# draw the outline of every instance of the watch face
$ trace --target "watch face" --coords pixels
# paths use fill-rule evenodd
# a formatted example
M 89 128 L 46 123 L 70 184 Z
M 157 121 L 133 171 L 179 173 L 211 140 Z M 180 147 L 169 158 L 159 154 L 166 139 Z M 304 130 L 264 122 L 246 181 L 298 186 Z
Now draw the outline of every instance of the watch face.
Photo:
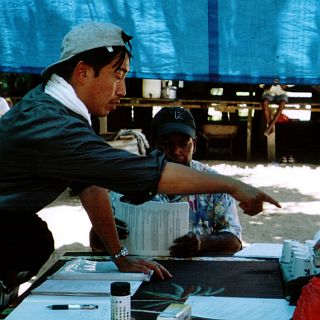
M 117 253 L 111 256 L 111 260 L 115 261 L 116 260 L 121 257 L 128 256 L 129 252 L 128 254 L 128 249 L 126 247 L 122 247 L 120 251 Z

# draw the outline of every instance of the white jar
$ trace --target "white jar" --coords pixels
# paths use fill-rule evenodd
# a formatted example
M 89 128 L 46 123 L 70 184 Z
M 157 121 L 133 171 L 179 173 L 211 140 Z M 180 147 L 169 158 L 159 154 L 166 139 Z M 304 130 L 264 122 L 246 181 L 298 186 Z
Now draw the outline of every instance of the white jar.
M 160 98 L 161 96 L 161 80 L 147 79 L 143 79 L 142 84 L 142 94 L 143 98 L 151 98 L 149 99 Z
M 131 302 L 130 287 L 130 283 L 128 282 L 112 282 L 111 285 L 111 320 L 131 320 Z

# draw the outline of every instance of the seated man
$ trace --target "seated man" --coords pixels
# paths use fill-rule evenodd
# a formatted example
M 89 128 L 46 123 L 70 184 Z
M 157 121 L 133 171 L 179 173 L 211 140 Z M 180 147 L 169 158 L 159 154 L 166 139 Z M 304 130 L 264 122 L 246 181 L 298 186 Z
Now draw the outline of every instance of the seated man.
M 264 89 L 262 96 L 262 107 L 267 126 L 264 132 L 264 135 L 267 136 L 274 132 L 274 127 L 280 116 L 285 106 L 288 101 L 288 94 L 284 89 L 288 86 L 277 84 L 271 85 L 261 85 Z M 271 116 L 271 111 L 269 107 L 270 103 L 277 103 L 279 106 L 274 116 Z
M 241 228 L 234 199 L 229 194 L 221 193 L 214 194 L 202 194 L 182 196 L 170 196 L 162 194 L 157 194 L 154 200 L 167 202 L 188 201 L 190 208 L 190 232 L 186 235 L 174 241 L 174 245 L 170 249 L 171 256 L 186 257 L 198 255 L 202 255 L 208 252 L 224 252 L 233 253 L 241 249 Z M 196 150 L 196 126 L 191 112 L 180 107 L 167 107 L 160 110 L 155 116 L 152 122 L 151 129 L 151 135 L 152 146 L 163 151 L 167 160 L 172 162 L 179 163 L 200 171 L 216 172 L 208 166 L 192 159 L 193 155 Z
M 175 240 L 173 245 L 170 249 L 171 256 L 182 257 L 189 257 L 197 255 L 203 255 L 208 252 L 216 252 L 233 253 L 241 249 L 241 227 L 238 216 L 234 199 L 230 195 L 223 193 L 218 193 L 214 194 L 205 194 L 182 196 L 170 196 L 163 194 L 157 194 L 153 200 L 165 202 L 171 202 L 188 201 L 190 208 L 190 232 L 184 236 Z M 192 115 L 189 111 L 179 107 L 169 107 L 161 109 L 155 116 L 152 122 L 152 142 L 154 147 L 163 151 L 167 160 L 172 162 L 179 163 L 197 170 L 209 172 L 216 172 L 206 165 L 192 159 L 192 157 L 196 149 L 196 126 Z M 91 231 L 90 246 L 94 249 L 104 250 L 97 242 L 97 238 L 94 238 Z M 113 193 L 111 193 L 111 200 L 113 197 Z

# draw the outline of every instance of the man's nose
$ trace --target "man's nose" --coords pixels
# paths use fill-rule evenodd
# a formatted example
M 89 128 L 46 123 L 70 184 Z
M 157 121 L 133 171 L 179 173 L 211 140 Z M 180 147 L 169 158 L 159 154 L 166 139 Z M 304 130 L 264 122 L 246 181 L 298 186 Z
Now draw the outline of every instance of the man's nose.
M 120 81 L 116 92 L 118 96 L 123 97 L 126 95 L 126 85 L 124 80 Z
M 175 145 L 173 145 L 171 150 L 172 152 L 172 154 L 177 155 L 181 153 L 181 148 L 179 146 Z

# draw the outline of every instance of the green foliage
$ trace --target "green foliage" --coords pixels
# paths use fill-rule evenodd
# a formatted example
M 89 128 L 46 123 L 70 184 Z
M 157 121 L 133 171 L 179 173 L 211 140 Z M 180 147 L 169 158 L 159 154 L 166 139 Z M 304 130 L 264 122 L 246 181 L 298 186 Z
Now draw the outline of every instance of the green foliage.
M 20 97 L 26 94 L 30 90 L 36 86 L 37 84 L 41 82 L 41 77 L 38 75 L 30 74 L 8 73 L 0 73 L 0 95 L 8 97 Z

